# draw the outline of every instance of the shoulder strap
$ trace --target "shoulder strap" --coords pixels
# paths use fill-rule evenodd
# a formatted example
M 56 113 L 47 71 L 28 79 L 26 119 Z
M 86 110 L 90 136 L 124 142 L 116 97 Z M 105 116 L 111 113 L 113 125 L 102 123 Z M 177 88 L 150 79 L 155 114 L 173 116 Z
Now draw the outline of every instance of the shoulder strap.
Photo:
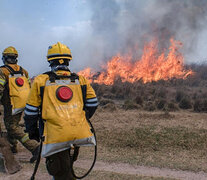
M 55 80 L 58 80 L 62 78 L 67 78 L 71 79 L 72 82 L 75 82 L 76 79 L 79 79 L 79 76 L 75 73 L 71 73 L 71 75 L 69 76 L 62 75 L 58 75 L 52 71 L 49 71 L 42 74 L 47 74 L 48 75 L 51 82 L 55 82 Z
M 15 71 L 14 71 L 12 67 L 11 69 L 11 67 L 7 65 L 3 65 L 2 67 L 7 69 L 13 77 Z
M 20 69 L 19 71 L 23 76 L 23 69 L 20 65 Z
M 23 70 L 21 66 L 20 65 L 20 70 L 19 71 L 15 71 L 11 66 L 7 65 L 2 65 L 4 66 L 0 66 L 6 68 L 10 73 L 13 77 L 14 74 L 19 74 L 23 75 Z
M 49 77 L 50 82 L 55 82 L 56 76 L 56 74 L 54 72 L 50 71 L 44 73 L 42 74 L 47 74 Z
M 79 81 L 79 76 L 75 73 L 71 73 L 70 78 L 72 82 L 76 82 L 75 81 L 77 78 Z

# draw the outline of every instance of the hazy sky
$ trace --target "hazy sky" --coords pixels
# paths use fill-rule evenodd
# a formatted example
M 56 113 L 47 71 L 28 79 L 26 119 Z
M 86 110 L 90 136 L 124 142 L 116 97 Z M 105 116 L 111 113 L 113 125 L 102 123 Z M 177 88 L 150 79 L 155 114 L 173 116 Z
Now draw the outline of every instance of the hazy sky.
M 80 41 L 81 37 L 87 36 L 89 29 L 90 19 L 91 13 L 84 0 L 21 0 L 0 0 L 0 50 L 1 52 L 8 46 L 12 45 L 19 51 L 19 64 L 28 69 L 31 75 L 37 74 L 47 70 L 48 65 L 46 57 L 48 46 L 59 41 L 68 45 L 71 49 L 75 62 L 70 64 L 77 66 L 82 63 L 80 58 L 79 63 L 76 57 L 76 52 L 81 54 L 81 52 L 75 51 L 73 47 L 80 43 L 85 43 Z
M 182 2 L 178 0 L 169 1 L 171 0 L 0 0 L 0 53 L 8 46 L 13 46 L 19 51 L 19 64 L 26 68 L 32 76 L 49 70 L 48 63 L 46 58 L 48 46 L 58 42 L 59 41 L 65 44 L 71 48 L 73 59 L 70 64 L 72 71 L 78 71 L 88 66 L 95 68 L 99 66 L 101 61 L 104 61 L 119 52 L 124 50 L 128 46 L 136 44 L 137 42 L 142 43 L 144 35 L 147 33 L 151 35 L 155 33 L 159 37 L 160 31 L 168 32 L 168 35 L 172 35 L 178 40 L 184 42 L 184 55 L 187 62 L 203 62 L 207 60 L 207 24 L 207 18 L 205 8 L 207 4 L 207 0 L 196 0 L 201 3 L 195 4 L 193 0 L 184 0 Z M 152 24 L 160 27 L 152 30 Z M 176 12 L 175 7 L 180 11 Z

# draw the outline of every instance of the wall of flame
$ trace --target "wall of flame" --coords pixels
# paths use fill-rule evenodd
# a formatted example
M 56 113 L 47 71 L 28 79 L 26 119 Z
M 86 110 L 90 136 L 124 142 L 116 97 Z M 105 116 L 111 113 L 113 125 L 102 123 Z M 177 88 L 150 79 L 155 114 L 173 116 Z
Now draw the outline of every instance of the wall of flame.
M 140 59 L 133 59 L 133 54 L 129 53 L 125 55 L 118 54 L 107 61 L 100 72 L 97 72 L 89 67 L 77 73 L 84 76 L 91 82 L 101 84 L 112 85 L 118 77 L 122 82 L 130 82 L 132 83 L 137 81 L 141 81 L 144 83 L 161 80 L 168 80 L 174 78 L 184 79 L 193 74 L 193 70 L 186 70 L 184 67 L 184 59 L 182 53 L 179 52 L 179 50 L 182 46 L 182 43 L 171 38 L 170 41 L 170 46 L 168 50 L 164 50 L 161 53 L 158 49 L 158 44 L 157 40 L 153 40 L 144 46 L 143 53 Z

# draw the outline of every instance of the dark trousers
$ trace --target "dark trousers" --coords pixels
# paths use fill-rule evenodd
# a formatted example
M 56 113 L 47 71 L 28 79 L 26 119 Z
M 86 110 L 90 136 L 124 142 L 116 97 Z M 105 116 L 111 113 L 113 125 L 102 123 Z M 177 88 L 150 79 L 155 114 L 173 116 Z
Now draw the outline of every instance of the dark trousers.
M 75 179 L 72 175 L 70 165 L 71 167 L 71 159 L 69 154 L 69 150 L 65 150 L 65 151 L 60 152 L 47 157 L 46 160 L 46 166 L 49 174 L 53 176 L 54 180 L 75 180 Z

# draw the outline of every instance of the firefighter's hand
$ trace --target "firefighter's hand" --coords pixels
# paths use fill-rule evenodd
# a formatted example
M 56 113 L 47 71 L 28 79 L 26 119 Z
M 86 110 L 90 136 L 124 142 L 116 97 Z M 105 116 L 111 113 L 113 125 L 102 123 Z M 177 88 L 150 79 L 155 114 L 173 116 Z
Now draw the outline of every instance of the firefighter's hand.
M 29 139 L 32 139 L 38 141 L 36 142 L 40 142 L 39 128 L 38 130 L 38 128 L 33 131 L 28 132 L 29 134 Z

